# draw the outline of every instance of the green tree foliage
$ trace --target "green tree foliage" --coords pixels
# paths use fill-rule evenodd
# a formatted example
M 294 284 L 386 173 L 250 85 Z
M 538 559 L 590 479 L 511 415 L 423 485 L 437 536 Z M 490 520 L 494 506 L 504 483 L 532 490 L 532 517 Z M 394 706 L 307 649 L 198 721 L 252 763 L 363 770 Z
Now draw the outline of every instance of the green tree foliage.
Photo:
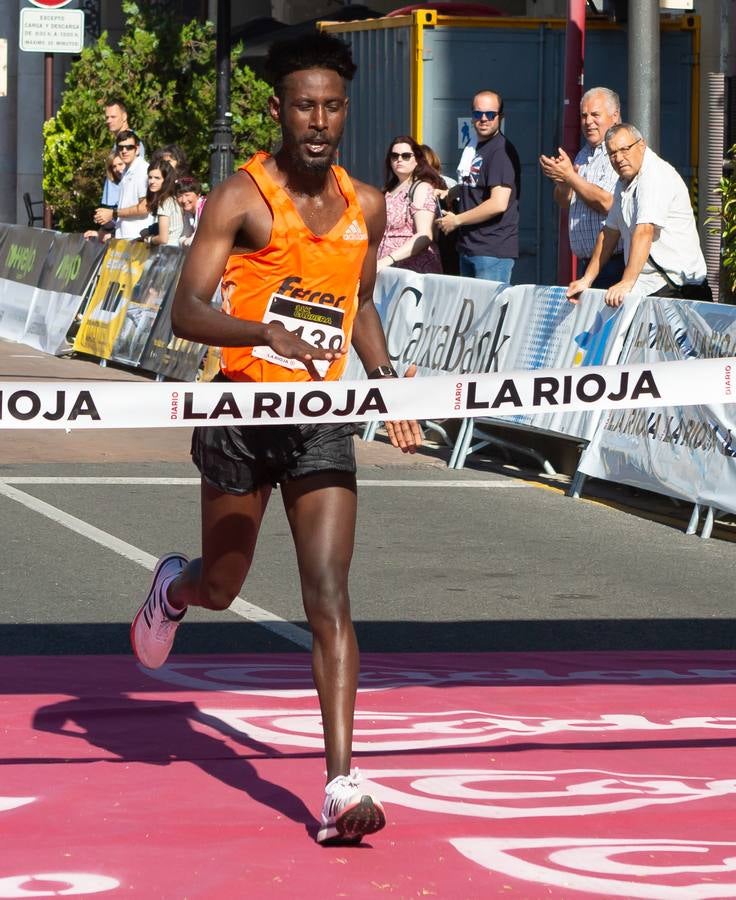
M 58 113 L 44 125 L 44 195 L 54 210 L 56 226 L 65 231 L 80 231 L 92 226 L 92 212 L 99 204 L 106 158 L 113 144 L 104 120 L 104 100 L 109 97 L 121 97 L 128 107 L 130 124 L 145 142 L 148 158 L 155 148 L 174 142 L 185 150 L 193 173 L 206 180 L 209 167 L 211 131 L 216 109 L 215 40 L 213 24 L 194 21 L 184 24 L 159 16 L 154 22 L 144 3 L 125 2 L 126 29 L 117 50 L 110 46 L 106 32 L 72 64 Z M 271 149 L 278 131 L 267 113 L 268 85 L 255 77 L 251 69 L 236 63 L 242 48 L 236 45 L 231 54 L 231 102 L 233 143 L 237 165 L 258 149 Z

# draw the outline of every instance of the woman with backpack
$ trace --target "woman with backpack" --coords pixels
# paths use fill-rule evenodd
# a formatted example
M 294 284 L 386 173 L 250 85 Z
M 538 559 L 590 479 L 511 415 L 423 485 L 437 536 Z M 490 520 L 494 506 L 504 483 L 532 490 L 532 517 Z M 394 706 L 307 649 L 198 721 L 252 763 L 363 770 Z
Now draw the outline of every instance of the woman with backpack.
M 407 269 L 423 273 L 442 273 L 442 268 L 438 248 L 433 239 L 433 223 L 438 214 L 434 189 L 446 189 L 440 176 L 427 162 L 422 148 L 411 136 L 398 136 L 390 143 L 385 162 L 385 181 L 384 188 L 387 216 L 386 229 L 378 251 L 378 271 L 390 266 Z

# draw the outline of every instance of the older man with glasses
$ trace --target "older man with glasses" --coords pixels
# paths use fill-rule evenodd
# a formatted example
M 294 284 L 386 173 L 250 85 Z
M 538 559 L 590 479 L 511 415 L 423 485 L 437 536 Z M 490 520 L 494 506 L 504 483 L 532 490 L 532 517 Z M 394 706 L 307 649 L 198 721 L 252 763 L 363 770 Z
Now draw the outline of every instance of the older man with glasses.
M 484 90 L 474 96 L 472 114 L 477 140 L 467 171 L 458 170 L 460 182 L 448 194 L 449 205 L 457 204 L 456 210 L 444 212 L 435 224 L 444 235 L 458 231 L 458 250 L 461 275 L 508 283 L 518 254 L 520 175 L 521 167 L 517 151 L 500 131 L 503 115 L 503 99 L 496 91 Z
M 138 155 L 139 139 L 133 130 L 124 130 L 118 133 L 116 141 L 116 150 L 127 167 L 121 179 L 117 206 L 111 208 L 101 207 L 96 210 L 94 220 L 100 227 L 115 220 L 115 237 L 125 239 L 137 239 L 142 229 L 148 227 L 153 221 L 148 212 L 146 197 L 148 189 L 148 165 L 145 159 Z
M 551 156 L 541 155 L 539 159 L 542 171 L 554 184 L 554 199 L 560 208 L 568 213 L 568 230 L 571 250 L 577 259 L 577 275 L 582 275 L 587 268 L 597 240 L 613 202 L 613 194 L 618 177 L 607 154 L 604 140 L 607 129 L 620 122 L 620 101 L 618 95 L 608 87 L 592 87 L 582 97 L 580 107 L 580 121 L 584 144 L 573 160 L 561 147 Z M 605 268 L 600 271 L 592 287 L 607 288 L 621 280 L 625 266 L 622 245 L 619 244 Z
M 640 132 L 631 123 L 613 125 L 605 134 L 606 151 L 619 179 L 615 189 L 612 207 L 596 243 L 593 254 L 584 274 L 568 286 L 567 295 L 574 303 L 580 293 L 590 287 L 622 237 L 624 248 L 625 268 L 621 280 L 607 289 L 604 300 L 609 306 L 618 307 L 628 294 L 710 300 L 712 296 L 706 277 L 706 264 L 701 250 L 688 189 L 678 172 L 649 148 Z

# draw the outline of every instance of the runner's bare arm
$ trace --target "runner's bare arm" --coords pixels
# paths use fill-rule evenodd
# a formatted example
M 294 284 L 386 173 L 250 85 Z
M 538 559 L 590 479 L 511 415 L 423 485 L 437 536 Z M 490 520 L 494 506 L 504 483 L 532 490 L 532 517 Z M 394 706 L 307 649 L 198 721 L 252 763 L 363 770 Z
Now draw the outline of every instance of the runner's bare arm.
M 313 359 L 333 360 L 343 354 L 339 351 L 319 350 L 277 324 L 239 319 L 211 306 L 211 301 L 231 253 L 250 253 L 266 246 L 270 238 L 272 219 L 270 210 L 250 177 L 244 173 L 236 173 L 214 189 L 209 196 L 182 271 L 172 306 L 172 328 L 178 337 L 214 346 L 244 346 L 269 345 L 280 354 L 304 362 L 313 378 L 320 379 L 312 364 Z
M 373 302 L 373 295 L 376 277 L 377 250 L 385 230 L 386 220 L 385 201 L 383 195 L 375 189 L 359 182 L 354 182 L 367 227 L 369 243 L 360 278 L 359 306 L 353 326 L 352 343 L 366 371 L 370 372 L 379 366 L 391 365 L 383 329 L 378 313 Z
M 360 284 L 359 307 L 353 325 L 352 344 L 368 374 L 379 366 L 391 365 L 384 332 L 378 313 L 373 302 L 376 273 L 377 250 L 384 232 L 386 222 L 385 201 L 383 195 L 375 189 L 359 182 L 354 182 L 368 230 L 369 246 L 362 268 Z M 414 453 L 422 441 L 421 431 L 416 421 L 386 422 L 387 432 L 393 446 L 400 448 L 404 452 Z M 417 368 L 411 365 L 405 374 L 412 378 Z

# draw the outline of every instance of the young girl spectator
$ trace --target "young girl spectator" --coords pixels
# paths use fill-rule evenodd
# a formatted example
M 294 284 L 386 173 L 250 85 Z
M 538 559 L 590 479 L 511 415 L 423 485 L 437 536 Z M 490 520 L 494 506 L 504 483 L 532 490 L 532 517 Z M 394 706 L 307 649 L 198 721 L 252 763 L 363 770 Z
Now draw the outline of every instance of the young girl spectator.
M 116 149 L 108 154 L 105 165 L 106 171 L 106 177 L 101 202 L 101 206 L 108 208 L 114 208 L 118 202 L 120 181 L 127 166 L 118 154 Z M 115 225 L 113 221 L 98 229 L 91 229 L 84 232 L 84 238 L 89 239 L 97 239 L 104 242 L 110 239 L 114 232 Z
M 445 189 L 440 175 L 428 164 L 421 146 L 410 136 L 398 136 L 391 142 L 385 161 L 386 178 L 384 187 L 387 215 L 386 229 L 378 251 L 378 270 L 391 266 L 426 273 L 442 273 L 439 250 L 433 240 L 432 229 L 437 213 L 434 189 Z
M 201 183 L 192 175 L 184 175 L 177 178 L 175 183 L 176 199 L 183 212 L 184 220 L 184 231 L 180 241 L 181 246 L 189 246 L 196 231 L 204 204 L 207 197 L 201 193 Z
M 182 212 L 175 198 L 175 188 L 176 170 L 170 163 L 162 160 L 150 165 L 148 169 L 148 190 L 146 200 L 149 212 L 156 220 L 154 226 L 141 231 L 141 238 L 149 244 L 160 245 L 179 246 L 179 242 L 184 232 L 184 224 Z

